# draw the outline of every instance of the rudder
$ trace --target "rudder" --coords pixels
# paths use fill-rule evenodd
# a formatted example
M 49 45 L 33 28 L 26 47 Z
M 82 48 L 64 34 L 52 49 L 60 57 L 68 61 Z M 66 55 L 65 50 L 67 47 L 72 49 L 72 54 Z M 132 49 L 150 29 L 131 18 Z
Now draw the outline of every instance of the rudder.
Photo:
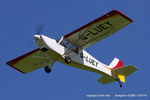
M 113 69 L 123 67 L 123 62 L 117 58 L 114 58 L 113 60 L 108 67 L 109 69 Z

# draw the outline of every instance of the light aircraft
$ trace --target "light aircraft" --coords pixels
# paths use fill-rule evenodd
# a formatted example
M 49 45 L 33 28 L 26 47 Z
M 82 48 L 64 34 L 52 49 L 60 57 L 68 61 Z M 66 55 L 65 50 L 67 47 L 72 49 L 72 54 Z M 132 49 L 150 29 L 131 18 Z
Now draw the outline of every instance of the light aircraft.
M 133 22 L 132 20 L 120 12 L 116 10 L 113 10 L 108 13 L 83 26 L 64 36 L 63 36 L 59 39 L 58 40 L 47 37 L 48 36 L 37 34 L 39 35 L 34 35 L 34 40 L 38 47 L 38 48 L 21 56 L 14 59 L 6 63 L 10 66 L 23 73 L 27 73 L 35 70 L 39 68 L 44 67 L 45 71 L 49 74 L 51 72 L 51 68 L 57 60 L 58 61 L 69 66 L 75 67 L 81 69 L 93 72 L 100 74 L 102 74 L 102 77 L 101 77 L 97 80 L 103 84 L 105 84 L 110 83 L 116 81 L 120 84 L 120 87 L 122 87 L 122 82 L 126 83 L 125 82 L 125 75 L 126 77 L 138 69 L 132 65 L 123 66 L 123 62 L 117 58 L 113 58 L 115 59 L 110 63 L 110 65 L 103 64 L 103 63 L 99 61 L 87 52 L 84 49 L 97 42 L 111 35 L 129 24 Z

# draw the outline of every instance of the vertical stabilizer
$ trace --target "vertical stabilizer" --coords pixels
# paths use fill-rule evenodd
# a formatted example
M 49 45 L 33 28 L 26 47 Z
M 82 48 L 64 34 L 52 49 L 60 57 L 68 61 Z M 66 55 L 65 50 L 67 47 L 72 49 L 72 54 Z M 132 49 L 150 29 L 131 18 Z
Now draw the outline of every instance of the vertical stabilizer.
M 108 67 L 109 68 L 113 71 L 113 72 L 119 79 L 121 81 L 125 83 L 125 76 L 121 74 L 116 73 L 112 70 L 115 69 L 124 67 L 123 66 L 123 62 L 117 58 L 114 58 L 113 60 Z
M 114 59 L 110 64 L 108 67 L 108 68 L 113 69 L 123 67 L 123 62 L 117 58 L 114 58 Z

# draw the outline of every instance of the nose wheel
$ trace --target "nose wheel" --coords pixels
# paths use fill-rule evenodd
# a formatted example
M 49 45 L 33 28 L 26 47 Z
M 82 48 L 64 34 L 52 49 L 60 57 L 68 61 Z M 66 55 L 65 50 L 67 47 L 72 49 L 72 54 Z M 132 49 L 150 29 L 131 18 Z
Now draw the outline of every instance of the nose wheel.
M 70 62 L 71 64 L 71 58 L 68 56 L 65 57 L 65 62 L 69 64 Z
M 51 68 L 48 67 L 50 66 L 45 66 L 44 70 L 45 70 L 46 73 L 50 73 L 51 72 Z

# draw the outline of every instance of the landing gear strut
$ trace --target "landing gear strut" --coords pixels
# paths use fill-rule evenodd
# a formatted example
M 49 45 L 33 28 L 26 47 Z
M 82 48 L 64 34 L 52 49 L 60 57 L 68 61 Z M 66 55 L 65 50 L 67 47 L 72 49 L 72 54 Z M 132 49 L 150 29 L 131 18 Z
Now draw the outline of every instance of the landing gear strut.
M 121 88 L 122 86 L 122 85 L 119 79 L 117 79 L 117 80 L 120 85 Z
M 65 62 L 69 64 L 70 62 L 71 64 L 71 58 L 68 56 L 65 57 Z
M 46 73 L 50 73 L 51 72 L 51 68 L 48 67 L 50 66 L 45 66 L 44 70 L 45 70 Z

